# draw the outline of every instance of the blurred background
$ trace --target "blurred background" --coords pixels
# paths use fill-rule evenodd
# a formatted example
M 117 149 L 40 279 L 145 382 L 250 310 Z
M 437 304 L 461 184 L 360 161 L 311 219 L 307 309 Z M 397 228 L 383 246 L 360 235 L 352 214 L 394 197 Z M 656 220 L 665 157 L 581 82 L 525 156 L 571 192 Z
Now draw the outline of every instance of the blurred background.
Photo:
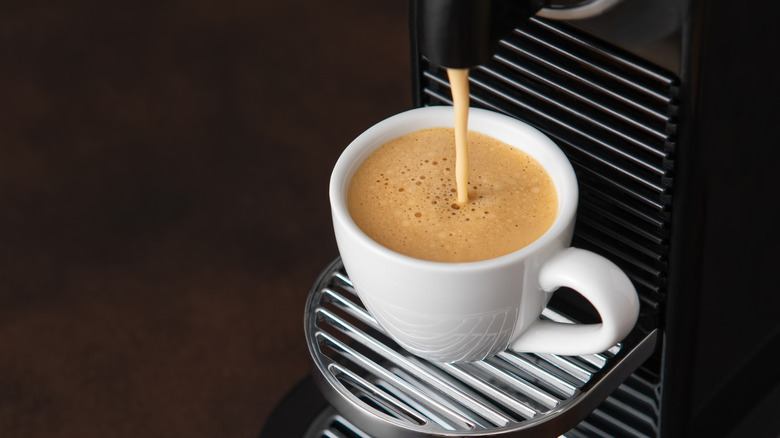
M 107 2 L 93 0 L 0 2 L 0 437 L 257 437 L 274 407 L 310 370 L 302 326 L 305 297 L 318 274 L 336 255 L 326 190 L 330 171 L 342 149 L 360 132 L 383 118 L 411 107 L 407 2 L 395 0 L 267 1 L 224 0 Z

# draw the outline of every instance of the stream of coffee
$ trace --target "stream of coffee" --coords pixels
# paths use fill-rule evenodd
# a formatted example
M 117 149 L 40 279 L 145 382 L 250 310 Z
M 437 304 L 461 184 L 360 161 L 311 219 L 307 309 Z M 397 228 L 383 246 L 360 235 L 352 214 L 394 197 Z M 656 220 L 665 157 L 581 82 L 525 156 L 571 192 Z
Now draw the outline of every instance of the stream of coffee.
M 464 207 L 468 202 L 469 157 L 468 152 L 468 128 L 469 98 L 469 85 L 468 81 L 469 69 L 458 69 L 448 68 L 447 71 L 452 93 L 455 119 L 454 125 L 456 149 L 456 160 L 455 158 L 457 198 L 456 203 L 459 207 Z

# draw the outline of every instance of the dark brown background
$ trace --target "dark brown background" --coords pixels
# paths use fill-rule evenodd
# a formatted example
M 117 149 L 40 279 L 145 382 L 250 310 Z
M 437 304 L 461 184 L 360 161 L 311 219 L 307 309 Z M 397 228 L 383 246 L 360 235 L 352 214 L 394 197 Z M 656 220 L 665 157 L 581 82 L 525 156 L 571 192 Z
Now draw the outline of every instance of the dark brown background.
M 319 271 L 336 256 L 327 200 L 328 173 L 342 149 L 356 134 L 384 117 L 411 107 L 407 14 L 407 2 L 396 0 L 173 1 L 161 0 L 118 3 L 90 0 L 55 2 L 0 2 L 0 437 L 256 437 L 272 409 L 291 388 L 307 374 L 309 365 L 302 325 L 304 300 Z

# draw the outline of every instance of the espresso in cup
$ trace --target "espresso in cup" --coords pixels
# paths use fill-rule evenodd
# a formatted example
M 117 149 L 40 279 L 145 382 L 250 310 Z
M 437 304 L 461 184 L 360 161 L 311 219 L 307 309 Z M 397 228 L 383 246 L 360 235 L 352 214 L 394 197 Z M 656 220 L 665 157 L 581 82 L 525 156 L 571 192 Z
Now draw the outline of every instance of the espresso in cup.
M 477 132 L 469 132 L 469 200 L 462 206 L 455 201 L 455 137 L 453 128 L 438 127 L 421 130 L 395 138 L 380 147 L 365 159 L 352 177 L 347 199 L 350 215 L 360 229 L 375 241 L 396 252 L 422 260 L 457 263 L 485 260 L 509 254 L 534 242 L 550 228 L 558 212 L 557 192 L 552 180 L 540 163 L 528 154 L 491 137 Z

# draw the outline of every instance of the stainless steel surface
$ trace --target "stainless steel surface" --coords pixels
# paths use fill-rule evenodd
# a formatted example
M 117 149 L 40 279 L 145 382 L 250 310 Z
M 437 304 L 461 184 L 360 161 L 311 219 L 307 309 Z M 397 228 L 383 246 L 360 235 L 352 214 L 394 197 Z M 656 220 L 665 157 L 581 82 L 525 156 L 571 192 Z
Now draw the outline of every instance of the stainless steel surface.
M 583 421 L 570 430 L 560 436 L 561 438 L 600 437 L 609 437 L 624 436 L 634 438 L 655 437 L 658 425 L 656 415 L 648 414 L 658 410 L 656 398 L 647 396 L 641 389 L 649 384 L 636 377 L 632 377 L 633 381 L 624 383 L 611 395 L 592 413 Z M 315 418 L 302 438 L 372 438 L 337 412 L 333 407 L 329 406 Z
M 649 357 L 655 346 L 657 335 L 655 331 L 646 334 L 634 332 L 622 343 L 601 354 L 572 357 L 518 353 L 509 350 L 478 363 L 462 364 L 442 364 L 427 362 L 404 351 L 388 338 L 374 319 L 362 306 L 340 262 L 336 260 L 323 272 L 310 293 L 305 316 L 305 327 L 308 345 L 314 364 L 313 375 L 324 396 L 342 416 L 358 429 L 373 436 L 390 437 L 457 436 L 555 436 L 567 432 L 583 420 Z M 543 316 L 554 320 L 571 321 L 566 316 L 548 309 Z
M 350 438 L 354 437 L 361 438 L 372 438 L 368 435 L 359 429 L 335 411 L 332 407 L 328 407 L 313 421 L 302 438 Z
M 570 1 L 552 0 L 546 3 L 548 5 L 537 13 L 538 16 L 551 19 L 564 20 L 576 20 L 594 17 L 607 11 L 622 0 L 588 0 Z

